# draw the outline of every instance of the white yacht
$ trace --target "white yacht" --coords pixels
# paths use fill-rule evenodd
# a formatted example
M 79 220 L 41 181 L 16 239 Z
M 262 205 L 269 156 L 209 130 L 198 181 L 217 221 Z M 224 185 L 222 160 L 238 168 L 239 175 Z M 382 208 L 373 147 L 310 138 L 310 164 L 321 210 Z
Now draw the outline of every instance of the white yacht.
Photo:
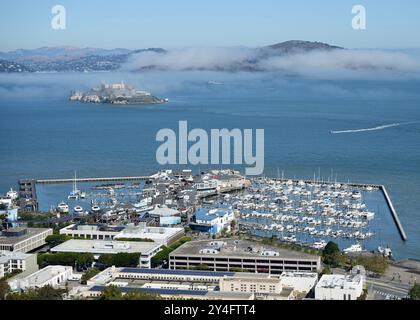
M 92 204 L 91 211 L 94 213 L 96 213 L 100 211 L 101 209 L 98 205 L 94 204 L 93 206 Z
M 57 208 L 59 212 L 64 213 L 68 213 L 69 211 L 69 206 L 64 202 L 62 202 L 58 204 Z
M 14 200 L 18 198 L 18 193 L 11 188 L 10 191 L 7 192 L 6 195 L 7 198 Z
M 83 208 L 82 207 L 78 205 L 79 206 L 74 207 L 74 212 L 78 214 L 81 214 L 83 212 Z
M 362 246 L 359 244 L 354 244 L 356 245 L 351 245 L 351 246 L 343 250 L 344 253 L 348 253 L 361 252 L 363 251 Z

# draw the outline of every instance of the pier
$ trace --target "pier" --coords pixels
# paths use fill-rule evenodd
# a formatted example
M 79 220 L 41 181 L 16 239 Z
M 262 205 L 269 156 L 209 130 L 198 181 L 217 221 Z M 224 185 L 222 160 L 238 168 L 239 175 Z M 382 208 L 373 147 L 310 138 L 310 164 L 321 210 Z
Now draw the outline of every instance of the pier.
M 127 177 L 103 177 L 93 178 L 61 179 L 45 179 L 35 180 L 36 184 L 51 184 L 70 183 L 75 182 L 73 181 L 80 182 L 99 182 L 120 181 L 141 181 L 153 179 L 155 179 L 149 176 L 131 176 Z
M 381 189 L 385 198 L 392 215 L 395 223 L 397 227 L 401 237 L 403 241 L 406 241 L 407 239 L 406 233 L 405 232 L 394 207 L 392 203 L 385 187 L 386 186 L 381 186 L 380 190 Z

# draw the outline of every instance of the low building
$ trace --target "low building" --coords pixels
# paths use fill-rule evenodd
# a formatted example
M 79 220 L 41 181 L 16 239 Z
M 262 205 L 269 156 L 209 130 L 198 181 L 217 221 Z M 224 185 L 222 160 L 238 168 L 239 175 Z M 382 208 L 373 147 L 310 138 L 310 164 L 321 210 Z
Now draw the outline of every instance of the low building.
M 318 274 L 311 272 L 285 272 L 280 275 L 283 287 L 292 287 L 298 293 L 305 295 L 309 293 L 313 289 L 317 283 L 318 279 Z
M 28 274 L 32 273 L 38 270 L 37 257 L 35 254 L 28 254 L 20 252 L 0 251 L 0 278 L 1 278 L 14 272 L 19 270 L 22 271 L 21 275 Z
M 283 288 L 281 280 L 278 276 L 271 276 L 267 274 L 239 273 L 237 273 L 233 276 L 225 276 L 220 279 L 220 290 L 226 292 L 250 292 L 254 293 L 256 297 L 268 297 L 280 299 L 282 294 Z M 288 290 L 285 298 L 288 300 L 292 290 Z
M 137 226 L 128 226 L 120 232 L 113 238 L 118 239 L 150 239 L 157 243 L 160 243 L 166 246 L 171 244 L 181 238 L 185 233 L 184 228 L 178 227 L 148 227 L 145 223 L 141 223 Z
M 80 294 L 85 297 L 94 297 L 98 296 L 105 286 L 114 285 L 119 287 L 123 292 L 136 291 L 154 293 L 160 294 L 167 298 L 181 298 L 185 292 L 184 299 L 188 298 L 211 299 L 227 297 L 225 298 L 249 299 L 251 294 L 255 299 L 274 299 L 279 300 L 294 299 L 296 295 L 296 291 L 294 287 L 283 286 L 281 277 L 278 275 L 260 274 L 239 272 L 221 272 L 197 270 L 181 270 L 159 269 L 131 268 L 122 268 L 110 267 L 88 280 L 87 286 L 81 286 L 75 290 L 74 294 Z
M 161 243 L 166 246 L 171 244 L 176 241 L 184 235 L 184 229 L 177 227 L 172 228 L 160 227 L 150 227 L 145 224 L 147 223 L 140 223 L 136 226 L 132 225 L 124 226 L 112 226 L 96 224 L 80 225 L 82 224 L 73 224 L 61 229 L 60 230 L 60 234 L 79 238 L 99 240 L 128 239 L 149 239 L 155 241 L 153 242 Z
M 185 243 L 169 254 L 169 269 L 188 269 L 197 267 L 199 265 L 206 265 L 210 270 L 217 271 L 228 271 L 238 269 L 243 269 L 249 272 L 279 274 L 289 271 L 312 272 L 316 272 L 321 270 L 321 261 L 320 256 L 273 247 L 250 241 L 226 239 L 219 241 L 210 240 L 198 241 L 192 241 Z
M 20 228 L 15 228 L 3 230 L 0 236 L 0 250 L 26 253 L 36 249 L 45 245 L 46 243 L 45 241 L 46 237 L 53 234 L 53 230 L 50 228 Z
M 89 240 L 71 239 L 55 247 L 51 248 L 51 252 L 77 252 L 81 253 L 85 252 L 92 253 L 97 260 L 101 254 L 129 253 L 140 253 L 139 265 L 144 268 L 151 268 L 151 258 L 162 248 L 162 244 L 154 242 L 123 241 Z
M 39 288 L 46 286 L 51 286 L 55 288 L 64 286 L 69 278 L 71 278 L 73 274 L 72 266 L 48 266 L 23 278 L 11 279 L 8 282 L 10 287 L 12 291 L 32 289 Z
M 193 230 L 203 232 L 207 232 L 211 234 L 220 234 L 222 230 L 230 231 L 231 228 L 230 223 L 234 220 L 235 216 L 233 210 L 229 207 L 221 207 L 217 208 L 200 208 L 196 211 L 195 216 L 195 222 L 190 224 L 190 228 Z
M 328 275 L 323 275 L 319 281 L 315 288 L 315 299 L 322 300 L 355 300 L 362 295 L 364 287 L 365 281 L 365 277 L 361 275 L 342 275 L 330 274 Z
M 169 207 L 165 205 L 156 205 L 154 209 L 148 212 L 151 217 L 155 217 L 159 218 L 159 222 L 161 226 L 170 226 L 177 225 L 181 223 L 181 214 L 179 210 L 172 208 Z

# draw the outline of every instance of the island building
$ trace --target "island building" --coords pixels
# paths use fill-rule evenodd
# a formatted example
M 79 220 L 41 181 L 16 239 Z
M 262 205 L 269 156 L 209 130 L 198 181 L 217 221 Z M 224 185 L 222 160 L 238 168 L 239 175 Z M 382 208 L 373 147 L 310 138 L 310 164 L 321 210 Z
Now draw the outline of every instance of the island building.
M 195 217 L 195 222 L 190 222 L 189 226 L 193 230 L 203 232 L 207 232 L 213 235 L 220 234 L 224 230 L 228 232 L 231 230 L 231 222 L 235 219 L 235 215 L 231 207 L 225 206 L 226 207 L 208 208 L 200 208 L 196 210 Z
M 55 247 L 51 248 L 51 252 L 67 252 L 88 253 L 92 253 L 96 260 L 103 254 L 130 253 L 140 253 L 139 265 L 144 268 L 151 268 L 151 259 L 156 253 L 160 251 L 163 245 L 162 243 L 151 242 L 127 241 L 118 241 L 96 240 L 89 240 L 71 239 Z
M 176 227 L 172 228 L 162 227 L 150 227 L 144 222 L 140 222 L 137 226 L 130 224 L 126 226 L 117 226 L 97 224 L 73 224 L 63 228 L 59 232 L 63 235 L 80 238 L 98 240 L 129 239 L 148 239 L 160 244 L 167 246 L 181 238 L 184 234 L 184 228 Z
M 17 227 L 15 228 L 7 229 L 2 231 L 0 235 L 0 250 L 16 252 L 21 252 L 26 253 L 36 249 L 45 245 L 46 243 L 45 241 L 46 237 L 53 234 L 53 230 L 50 228 L 35 228 Z
M 355 300 L 362 295 L 365 283 L 365 277 L 359 274 L 357 275 L 350 275 L 324 274 L 319 281 L 315 288 L 315 299 L 320 300 Z
M 36 254 L 29 254 L 20 252 L 0 251 L 0 278 L 2 278 L 17 271 L 21 271 L 20 275 L 24 275 L 32 273 L 38 270 L 38 267 Z
M 46 286 L 50 286 L 55 288 L 60 287 L 64 287 L 68 279 L 72 277 L 73 273 L 73 270 L 71 266 L 57 266 L 48 266 L 33 273 L 25 277 L 21 277 L 13 278 L 8 281 L 10 287 L 12 291 L 24 290 L 40 288 Z
M 191 269 L 195 268 L 199 265 L 206 265 L 210 270 L 217 271 L 228 271 L 236 269 L 243 269 L 250 272 L 259 273 L 281 274 L 284 272 L 294 271 L 301 272 L 316 272 L 321 270 L 321 261 L 320 256 L 288 250 L 282 248 L 264 245 L 258 243 L 242 240 L 225 239 L 221 240 L 212 240 L 192 241 L 185 243 L 169 254 L 169 269 Z
M 75 288 L 70 294 L 75 296 L 91 298 L 98 297 L 105 286 L 112 285 L 118 286 L 123 293 L 134 291 L 158 294 L 167 299 L 203 299 L 207 300 L 218 299 L 236 299 L 241 300 L 264 299 L 286 300 L 294 299 L 300 295 L 305 295 L 316 284 L 317 274 L 313 273 L 305 279 L 311 279 L 311 285 L 307 284 L 304 286 L 310 289 L 305 292 L 299 292 L 290 284 L 284 284 L 282 278 L 278 275 L 261 274 L 238 272 L 220 272 L 196 270 L 145 269 L 141 268 L 120 268 L 110 267 L 89 280 L 86 285 Z M 293 279 L 289 275 L 289 280 Z

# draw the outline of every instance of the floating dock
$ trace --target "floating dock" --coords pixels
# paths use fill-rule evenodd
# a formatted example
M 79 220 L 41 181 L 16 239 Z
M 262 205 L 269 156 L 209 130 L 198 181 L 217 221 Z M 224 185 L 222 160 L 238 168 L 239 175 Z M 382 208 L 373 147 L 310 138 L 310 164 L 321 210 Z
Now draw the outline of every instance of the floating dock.
M 140 181 L 153 179 L 152 177 L 148 176 L 131 176 L 127 177 L 108 177 L 88 178 L 66 179 L 45 179 L 35 180 L 36 184 L 52 184 L 67 183 L 71 183 L 75 181 L 78 182 L 99 182 L 120 181 Z

